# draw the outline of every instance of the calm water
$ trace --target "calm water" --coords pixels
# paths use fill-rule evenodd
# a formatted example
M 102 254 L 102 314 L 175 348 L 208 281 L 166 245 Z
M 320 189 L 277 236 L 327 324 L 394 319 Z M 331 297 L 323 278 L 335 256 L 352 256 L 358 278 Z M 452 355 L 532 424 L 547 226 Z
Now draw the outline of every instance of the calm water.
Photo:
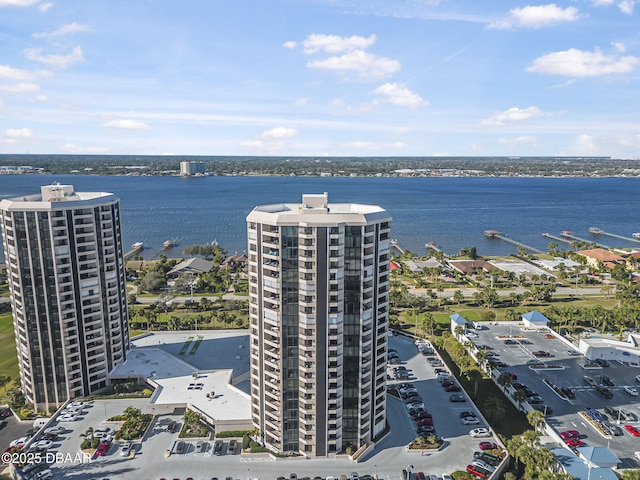
M 485 239 L 483 231 L 494 228 L 513 239 L 546 251 L 550 241 L 540 235 L 544 232 L 559 235 L 564 228 L 573 231 L 574 235 L 612 246 L 640 246 L 640 244 L 590 235 L 587 228 L 595 226 L 612 233 L 629 237 L 640 230 L 640 178 L 587 178 L 428 178 L 420 179 L 386 178 L 246 177 L 206 177 L 200 178 L 37 175 L 0 175 L 0 198 L 36 193 L 40 186 L 55 182 L 74 184 L 77 191 L 105 191 L 115 193 L 121 199 L 124 240 L 126 247 L 141 240 L 148 248 L 144 256 L 150 258 L 160 251 L 165 240 L 175 237 L 181 238 L 181 245 L 207 243 L 215 239 L 231 253 L 246 251 L 246 215 L 258 204 L 300 202 L 302 194 L 328 192 L 330 202 L 377 203 L 393 215 L 392 237 L 398 239 L 400 245 L 419 254 L 425 254 L 424 244 L 432 240 L 447 253 L 456 253 L 463 247 L 476 247 L 481 255 L 504 255 L 516 252 L 516 247 L 502 241 Z M 179 247 L 174 249 L 176 257 L 182 252 Z

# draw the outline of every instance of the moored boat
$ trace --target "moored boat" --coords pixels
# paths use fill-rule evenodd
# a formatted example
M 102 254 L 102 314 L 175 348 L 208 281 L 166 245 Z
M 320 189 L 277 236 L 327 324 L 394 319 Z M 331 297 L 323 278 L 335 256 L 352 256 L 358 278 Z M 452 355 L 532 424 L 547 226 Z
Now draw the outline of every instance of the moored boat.
M 603 230 L 597 227 L 590 227 L 589 229 L 589 233 L 598 235 L 603 233 Z
M 640 239 L 640 232 L 635 232 L 637 233 L 633 233 L 632 236 L 633 238 Z
M 171 239 L 169 239 L 164 242 L 163 241 L 163 246 L 165 249 L 170 248 L 172 248 L 178 245 L 179 244 L 179 240 L 175 238 Z
M 144 246 L 143 242 L 137 242 L 133 244 L 132 247 L 133 250 L 141 250 L 145 247 Z

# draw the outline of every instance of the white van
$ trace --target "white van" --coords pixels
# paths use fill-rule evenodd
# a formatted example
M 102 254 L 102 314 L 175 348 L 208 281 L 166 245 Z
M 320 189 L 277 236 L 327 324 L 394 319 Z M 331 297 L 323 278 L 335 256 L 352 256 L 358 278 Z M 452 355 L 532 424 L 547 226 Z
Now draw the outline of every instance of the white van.
M 46 418 L 38 418 L 34 420 L 33 424 L 33 428 L 35 428 L 39 429 L 43 427 L 48 424 L 51 420 L 52 419 L 48 417 Z

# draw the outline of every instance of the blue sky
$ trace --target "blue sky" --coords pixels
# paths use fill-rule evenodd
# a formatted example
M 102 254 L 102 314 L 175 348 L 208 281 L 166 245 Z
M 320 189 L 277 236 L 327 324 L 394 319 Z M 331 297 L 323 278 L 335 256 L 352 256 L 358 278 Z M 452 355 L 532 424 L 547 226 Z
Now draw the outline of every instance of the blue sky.
M 482 0 L 117 0 L 0 0 L 0 153 L 37 153 L 333 156 L 522 156 L 573 155 L 640 158 L 640 4 L 640 0 L 578 0 L 549 3 Z

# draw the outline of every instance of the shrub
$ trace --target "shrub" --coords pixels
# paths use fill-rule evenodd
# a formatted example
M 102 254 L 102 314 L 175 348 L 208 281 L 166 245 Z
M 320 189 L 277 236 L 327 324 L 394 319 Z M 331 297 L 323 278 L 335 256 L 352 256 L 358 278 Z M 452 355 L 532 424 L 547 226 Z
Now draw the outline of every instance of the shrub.
M 239 430 L 237 431 L 227 431 L 217 432 L 216 434 L 216 438 L 224 438 L 243 437 L 246 433 L 247 435 L 251 432 L 250 431 L 244 430 Z

